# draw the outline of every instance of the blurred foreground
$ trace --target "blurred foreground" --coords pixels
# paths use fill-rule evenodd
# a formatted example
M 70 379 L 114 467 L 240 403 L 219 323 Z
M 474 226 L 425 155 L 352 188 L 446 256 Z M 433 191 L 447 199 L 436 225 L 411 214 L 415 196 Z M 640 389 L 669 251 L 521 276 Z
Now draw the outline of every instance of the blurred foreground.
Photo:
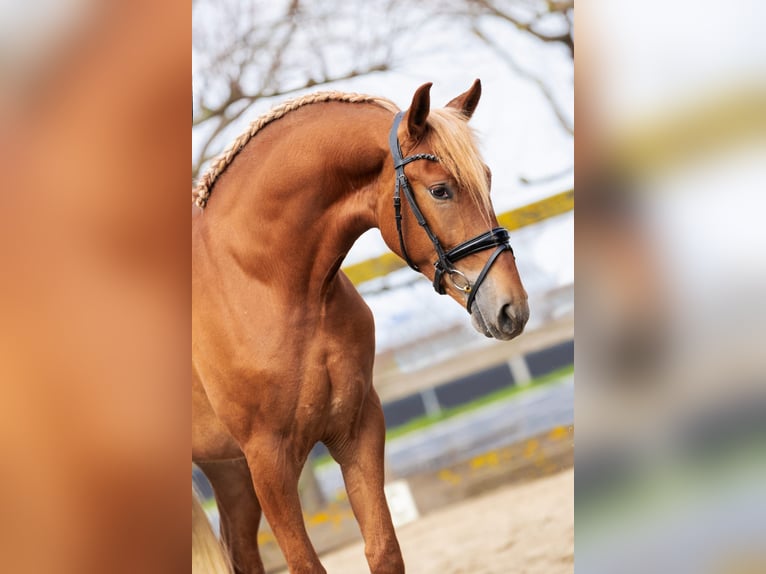
M 100 3 L 79 0 L 66 2 L 4 2 L 0 8 L 0 192 L 0 394 L 1 507 L 0 552 L 2 572 L 111 573 L 165 573 L 185 570 L 189 563 L 188 453 L 190 406 L 189 392 L 188 122 L 191 115 L 188 3 L 139 1 Z

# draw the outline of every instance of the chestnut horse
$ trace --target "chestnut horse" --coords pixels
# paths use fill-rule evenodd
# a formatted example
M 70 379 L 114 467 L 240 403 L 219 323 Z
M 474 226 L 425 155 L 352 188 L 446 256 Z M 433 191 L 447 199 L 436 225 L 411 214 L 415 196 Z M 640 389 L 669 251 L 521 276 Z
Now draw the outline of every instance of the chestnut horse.
M 469 311 L 474 327 L 487 336 L 507 340 L 520 334 L 528 318 L 527 296 L 520 280 L 506 230 L 499 228 L 489 199 L 490 173 L 479 154 L 468 122 L 478 103 L 482 86 L 478 82 L 442 109 L 430 110 L 430 83 L 419 87 L 406 114 L 383 98 L 336 92 L 317 93 L 285 103 L 259 119 L 217 159 L 196 187 L 192 232 L 193 459 L 212 483 L 220 513 L 223 537 L 237 572 L 264 572 L 256 542 L 261 512 L 266 516 L 291 572 L 325 572 L 305 529 L 297 487 L 300 472 L 313 445 L 322 441 L 341 467 L 350 502 L 364 538 L 366 558 L 373 573 L 405 571 L 384 493 L 384 417 L 372 380 L 375 341 L 372 313 L 339 266 L 354 242 L 364 231 L 377 226 L 389 247 Z

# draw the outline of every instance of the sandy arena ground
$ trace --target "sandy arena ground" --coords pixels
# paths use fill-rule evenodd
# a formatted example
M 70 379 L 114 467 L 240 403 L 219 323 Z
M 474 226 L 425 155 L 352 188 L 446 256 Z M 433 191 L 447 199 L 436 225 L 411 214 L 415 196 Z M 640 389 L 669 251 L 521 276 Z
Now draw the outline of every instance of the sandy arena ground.
M 573 525 L 573 468 L 558 474 L 523 484 L 507 486 L 430 514 L 397 530 L 408 573 L 415 574 L 570 574 L 573 570 L 574 534 Z M 357 574 L 369 572 L 360 543 L 321 557 L 322 561 L 329 574 Z

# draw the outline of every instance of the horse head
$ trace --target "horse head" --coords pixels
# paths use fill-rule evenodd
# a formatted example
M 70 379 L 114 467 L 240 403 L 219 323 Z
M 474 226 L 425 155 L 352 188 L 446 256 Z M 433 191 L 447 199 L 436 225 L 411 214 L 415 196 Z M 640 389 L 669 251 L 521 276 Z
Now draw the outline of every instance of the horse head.
M 491 172 L 482 160 L 468 122 L 477 106 L 481 93 L 481 84 L 477 79 L 470 89 L 450 101 L 445 108 L 432 110 L 430 106 L 430 83 L 421 86 L 415 93 L 409 110 L 397 114 L 389 136 L 389 143 L 395 176 L 393 203 L 391 199 L 390 177 L 382 178 L 386 181 L 378 205 L 378 221 L 384 239 L 390 248 L 432 281 L 437 292 L 448 295 L 468 309 L 475 329 L 488 337 L 509 341 L 521 333 L 529 317 L 527 295 L 521 283 L 507 231 L 499 226 L 490 199 Z

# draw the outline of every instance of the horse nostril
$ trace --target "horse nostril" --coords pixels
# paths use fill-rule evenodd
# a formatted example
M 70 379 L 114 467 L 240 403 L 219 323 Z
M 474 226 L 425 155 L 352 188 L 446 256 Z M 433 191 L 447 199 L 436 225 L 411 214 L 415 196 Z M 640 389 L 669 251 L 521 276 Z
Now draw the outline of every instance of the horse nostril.
M 514 325 L 516 322 L 516 315 L 514 307 L 510 304 L 505 304 L 501 309 L 499 320 L 500 324 L 504 331 L 510 332 L 514 330 Z
M 528 319 L 528 309 L 525 305 L 517 306 L 510 303 L 502 306 L 499 318 L 499 325 L 503 331 L 513 337 L 521 333 Z

